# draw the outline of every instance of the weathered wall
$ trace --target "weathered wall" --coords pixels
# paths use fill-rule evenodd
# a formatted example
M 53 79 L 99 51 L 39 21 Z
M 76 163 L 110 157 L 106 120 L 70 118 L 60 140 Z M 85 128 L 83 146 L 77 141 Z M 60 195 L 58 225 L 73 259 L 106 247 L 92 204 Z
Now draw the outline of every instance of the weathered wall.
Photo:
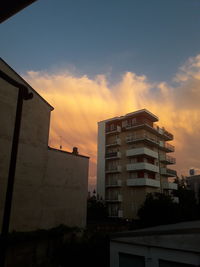
M 84 226 L 86 221 L 86 205 L 87 193 L 88 161 L 87 157 L 76 156 L 70 153 L 56 152 L 48 149 L 48 142 L 50 119 L 50 114 L 53 108 L 31 88 L 28 89 L 33 92 L 34 96 L 32 100 L 24 101 L 18 154 L 13 199 L 10 230 L 25 231 L 35 230 L 40 228 L 45 229 L 58 226 L 60 224 L 65 224 L 71 226 Z M 2 221 L 2 213 L 4 205 L 5 193 L 8 174 L 12 137 L 14 128 L 15 114 L 18 89 L 10 85 L 2 79 L 0 81 L 0 224 Z M 17 81 L 23 83 L 23 80 L 2 61 L 0 59 L 0 68 Z

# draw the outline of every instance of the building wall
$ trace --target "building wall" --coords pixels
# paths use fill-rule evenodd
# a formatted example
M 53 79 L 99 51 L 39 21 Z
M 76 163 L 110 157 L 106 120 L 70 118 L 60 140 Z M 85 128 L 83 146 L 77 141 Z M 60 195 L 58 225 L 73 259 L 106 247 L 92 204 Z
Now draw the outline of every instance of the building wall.
M 106 199 L 105 198 L 105 158 L 105 123 L 103 122 L 99 123 L 98 124 L 98 142 L 97 166 L 97 175 L 99 178 L 97 181 L 97 192 L 100 198 Z
M 88 157 L 83 157 L 69 153 L 65 153 L 58 151 L 49 150 L 48 143 L 50 120 L 50 115 L 53 108 L 29 86 L 34 95 L 32 100 L 24 101 L 17 161 L 14 190 L 13 195 L 10 231 L 14 230 L 19 231 L 27 231 L 39 229 L 45 229 L 64 224 L 71 226 L 78 226 L 83 227 L 86 222 L 86 209 L 87 191 L 88 169 Z M 2 223 L 2 218 L 9 166 L 12 139 L 14 127 L 17 93 L 18 89 L 1 79 L 0 84 L 0 182 L 0 223 Z M 27 85 L 12 69 L 0 60 L 0 68 L 9 75 L 16 80 Z M 74 204 L 75 209 L 71 208 Z

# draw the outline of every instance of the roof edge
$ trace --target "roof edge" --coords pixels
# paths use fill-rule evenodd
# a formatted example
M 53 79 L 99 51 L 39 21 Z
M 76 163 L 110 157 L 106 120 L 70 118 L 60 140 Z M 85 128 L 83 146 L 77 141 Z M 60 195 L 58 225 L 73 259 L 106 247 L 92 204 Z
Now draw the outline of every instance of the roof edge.
M 26 86 L 28 86 L 36 95 L 40 97 L 43 102 L 45 102 L 50 108 L 52 112 L 54 109 L 54 107 L 45 100 L 32 86 L 31 87 L 29 83 L 28 85 L 28 82 L 21 77 L 7 62 L 0 57 L 0 60 L 13 72 L 19 77 L 22 82 L 26 84 Z
M 74 154 L 74 153 L 62 150 L 50 147 L 51 146 L 48 146 L 48 150 L 52 150 L 52 151 L 64 153 L 69 154 L 73 156 L 76 156 L 85 158 L 89 159 L 90 157 L 79 154 Z

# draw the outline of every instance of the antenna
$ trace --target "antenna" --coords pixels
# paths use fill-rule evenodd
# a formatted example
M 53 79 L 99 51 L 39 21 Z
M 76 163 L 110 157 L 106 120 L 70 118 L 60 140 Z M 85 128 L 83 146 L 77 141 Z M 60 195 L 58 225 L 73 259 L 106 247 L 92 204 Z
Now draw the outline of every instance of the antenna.
M 60 136 L 60 150 L 62 150 L 62 136 Z

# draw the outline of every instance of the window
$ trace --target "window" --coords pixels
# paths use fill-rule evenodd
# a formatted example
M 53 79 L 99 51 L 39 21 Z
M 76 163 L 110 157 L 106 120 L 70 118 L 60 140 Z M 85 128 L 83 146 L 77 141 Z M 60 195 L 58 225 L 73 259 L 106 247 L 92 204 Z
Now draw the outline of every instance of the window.
M 110 129 L 112 132 L 115 128 L 115 125 L 113 124 L 110 125 Z
M 123 120 L 125 121 L 122 121 L 122 127 L 126 127 L 128 123 L 127 120 Z
M 137 123 L 137 119 L 136 118 L 132 118 L 131 122 L 132 124 L 133 125 Z
M 135 266 L 140 267 L 145 267 L 145 258 L 141 256 L 134 255 L 123 253 L 119 253 L 119 267 L 131 267 Z

